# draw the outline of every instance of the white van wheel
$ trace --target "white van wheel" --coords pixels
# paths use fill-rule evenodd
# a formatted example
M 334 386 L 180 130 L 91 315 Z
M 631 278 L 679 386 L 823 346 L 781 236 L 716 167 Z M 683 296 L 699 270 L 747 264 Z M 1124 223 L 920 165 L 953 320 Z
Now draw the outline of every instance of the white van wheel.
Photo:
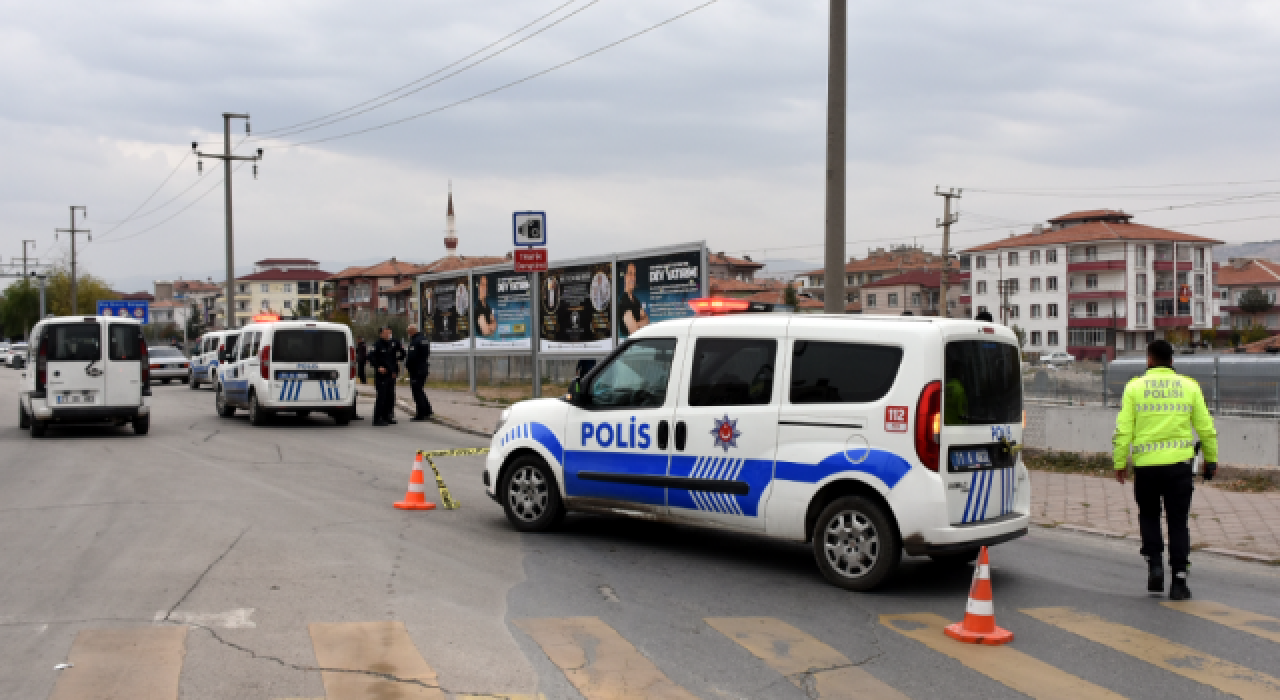
M 42 437 L 45 435 L 48 425 L 48 421 L 37 420 L 33 419 L 30 425 L 30 433 L 32 437 Z
M 30 416 L 29 416 L 20 402 L 19 407 L 20 416 L 19 417 L 19 425 L 20 429 L 29 429 L 31 421 Z
M 862 496 L 852 495 L 836 499 L 825 508 L 815 523 L 812 535 L 814 553 L 821 571 L 830 582 L 847 590 L 864 591 L 875 589 L 896 568 L 901 555 L 901 546 L 895 529 L 878 504 Z
M 222 417 L 230 417 L 234 416 L 236 409 L 227 402 L 224 389 L 221 384 L 215 384 L 215 405 L 217 414 Z
M 144 416 L 140 415 L 133 418 L 132 422 L 134 433 L 138 435 L 145 435 L 149 432 L 150 420 L 149 415 Z
M 262 426 L 266 424 L 267 420 L 266 412 L 260 405 L 256 393 L 251 393 L 249 397 L 248 408 L 250 423 L 255 426 Z

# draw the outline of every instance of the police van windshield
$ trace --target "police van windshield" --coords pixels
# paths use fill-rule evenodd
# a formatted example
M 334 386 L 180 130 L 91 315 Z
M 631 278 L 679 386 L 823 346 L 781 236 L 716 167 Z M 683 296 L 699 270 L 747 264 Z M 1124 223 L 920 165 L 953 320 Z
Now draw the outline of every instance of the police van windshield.
M 348 354 L 346 334 L 340 331 L 330 330 L 298 329 L 300 330 L 277 330 L 274 336 L 272 352 L 274 361 L 283 362 L 310 363 L 348 363 Z
M 981 425 L 1021 422 L 1022 394 L 1019 351 L 1015 346 L 1007 343 L 974 340 L 949 342 L 946 347 L 946 357 L 944 391 L 944 424 L 949 425 Z

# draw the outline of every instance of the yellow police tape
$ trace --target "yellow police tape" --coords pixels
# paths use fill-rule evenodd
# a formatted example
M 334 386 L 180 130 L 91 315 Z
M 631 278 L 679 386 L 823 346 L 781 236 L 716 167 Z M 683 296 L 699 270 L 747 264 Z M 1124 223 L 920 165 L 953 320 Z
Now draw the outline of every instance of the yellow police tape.
M 489 453 L 489 448 L 459 448 L 457 449 L 426 451 L 419 451 L 418 454 L 423 456 L 431 467 L 433 471 L 444 509 L 448 510 L 459 509 L 460 505 L 451 495 L 431 457 L 465 456 L 485 454 Z

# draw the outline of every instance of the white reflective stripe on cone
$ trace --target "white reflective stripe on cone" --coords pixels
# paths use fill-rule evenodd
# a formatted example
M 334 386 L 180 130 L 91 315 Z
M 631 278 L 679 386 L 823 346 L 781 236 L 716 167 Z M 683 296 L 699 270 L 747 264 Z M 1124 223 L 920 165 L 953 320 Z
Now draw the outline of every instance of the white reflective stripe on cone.
M 990 580 L 990 572 L 989 565 L 980 565 L 977 569 L 977 573 L 976 578 L 981 579 Z
M 408 486 L 408 492 L 413 493 L 425 493 L 424 488 L 424 484 L 418 483 L 410 483 Z
M 989 616 L 994 616 L 994 606 L 992 601 L 983 601 L 970 598 L 966 608 L 966 614 Z

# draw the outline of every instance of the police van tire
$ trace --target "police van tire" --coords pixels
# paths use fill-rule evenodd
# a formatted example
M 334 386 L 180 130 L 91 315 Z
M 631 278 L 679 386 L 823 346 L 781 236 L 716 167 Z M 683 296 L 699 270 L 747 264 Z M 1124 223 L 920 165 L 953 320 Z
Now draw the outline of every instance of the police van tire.
M 236 410 L 234 406 L 229 403 L 226 399 L 224 388 L 221 384 L 215 384 L 215 409 L 219 416 L 227 418 L 234 416 Z
M 534 455 L 525 455 L 516 459 L 505 472 L 498 492 L 507 518 L 516 529 L 522 532 L 538 532 L 553 529 L 563 518 L 565 512 L 553 471 L 541 458 Z
M 190 389 L 195 390 L 199 389 L 201 383 L 195 379 L 193 375 L 189 375 L 185 381 L 189 386 Z
M 149 432 L 150 420 L 149 415 L 144 416 L 135 416 L 132 421 L 133 430 L 136 435 L 145 435 Z
M 812 538 L 814 553 L 819 567 L 827 581 L 848 590 L 868 591 L 878 587 L 897 566 L 903 550 L 896 529 L 879 504 L 863 496 L 850 495 L 836 499 L 825 507 L 815 523 Z
M 352 414 L 347 411 L 338 411 L 331 414 L 331 415 L 335 422 L 339 426 L 346 426 L 350 424 Z
M 964 566 L 973 562 L 978 557 L 981 547 L 975 547 L 975 548 L 936 554 L 930 554 L 929 557 L 936 563 L 943 566 L 956 567 Z
M 261 406 L 255 393 L 251 392 L 249 397 L 248 406 L 249 420 L 252 425 L 257 426 L 264 426 L 268 421 L 268 416 L 266 411 Z
M 181 378 L 180 377 L 180 382 L 184 384 L 187 384 L 192 381 L 192 379 L 190 375 L 188 375 Z
M 33 419 L 30 426 L 30 430 L 31 436 L 36 438 L 45 436 L 48 425 L 48 421 L 35 420 Z
M 20 429 L 29 429 L 31 421 L 29 414 L 25 410 L 20 401 L 19 406 L 19 425 Z

